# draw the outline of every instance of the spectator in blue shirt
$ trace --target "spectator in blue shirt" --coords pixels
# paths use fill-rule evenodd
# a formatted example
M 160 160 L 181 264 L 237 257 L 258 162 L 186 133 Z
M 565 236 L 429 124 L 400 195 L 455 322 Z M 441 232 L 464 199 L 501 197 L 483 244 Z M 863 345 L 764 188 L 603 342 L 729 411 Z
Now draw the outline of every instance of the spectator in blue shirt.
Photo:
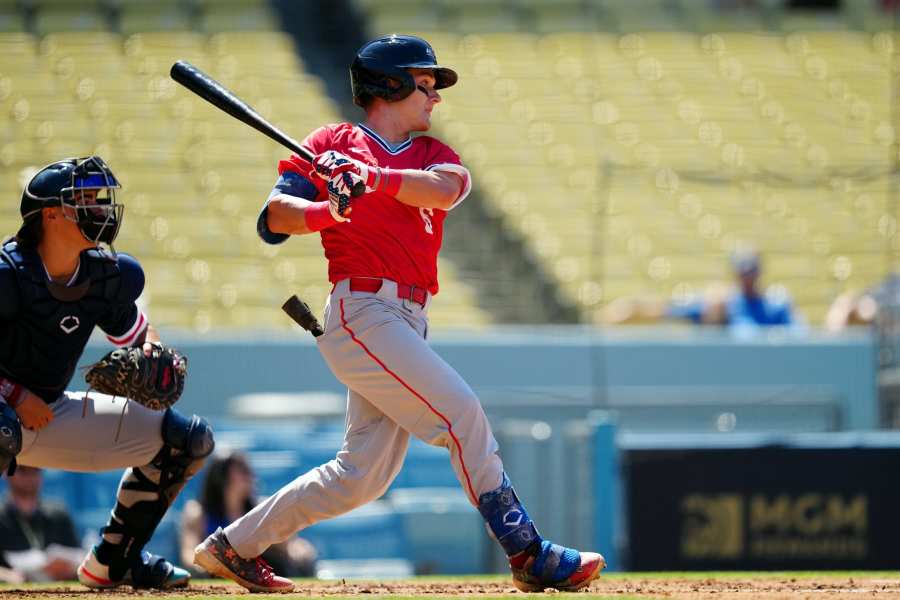
M 717 294 L 694 302 L 671 306 L 668 313 L 671 317 L 689 320 L 698 324 L 716 322 L 708 316 L 713 313 L 721 318 L 721 324 L 737 328 L 753 328 L 771 326 L 789 326 L 797 324 L 787 292 L 779 287 L 764 291 L 760 289 L 761 260 L 759 254 L 752 250 L 740 250 L 732 255 L 731 262 L 737 281 L 737 288 L 725 296 Z

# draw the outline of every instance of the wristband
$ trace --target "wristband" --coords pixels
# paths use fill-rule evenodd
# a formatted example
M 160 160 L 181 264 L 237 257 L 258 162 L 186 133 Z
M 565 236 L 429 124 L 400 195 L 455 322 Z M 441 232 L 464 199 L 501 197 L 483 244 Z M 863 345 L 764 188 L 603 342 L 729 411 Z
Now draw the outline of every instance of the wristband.
M 335 220 L 330 211 L 329 201 L 322 201 L 320 202 L 314 202 L 304 208 L 304 216 L 306 227 L 311 231 L 319 231 L 340 223 Z
M 401 185 L 403 179 L 400 171 L 388 168 L 369 167 L 368 177 L 366 185 L 370 188 L 392 197 L 396 197 Z
M 4 378 L 0 378 L 0 396 L 2 396 L 10 407 L 14 409 L 18 407 L 22 399 L 22 386 L 10 380 Z

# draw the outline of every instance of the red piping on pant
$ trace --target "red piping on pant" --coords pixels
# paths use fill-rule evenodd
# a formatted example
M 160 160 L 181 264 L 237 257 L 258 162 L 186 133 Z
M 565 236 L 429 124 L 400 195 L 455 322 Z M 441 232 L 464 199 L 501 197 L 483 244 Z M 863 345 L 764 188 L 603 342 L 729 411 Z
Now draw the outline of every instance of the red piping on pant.
M 447 425 L 448 432 L 457 448 L 461 467 L 464 474 L 470 495 L 476 505 L 478 504 L 478 497 L 474 491 L 469 474 L 464 461 L 462 448 L 460 442 L 453 432 L 451 423 L 442 413 L 437 410 L 420 394 L 395 373 L 388 368 L 379 358 L 372 353 L 362 341 L 358 339 L 353 331 L 347 324 L 344 311 L 344 299 L 340 298 L 340 304 L 342 328 L 347 331 L 353 341 L 362 348 L 367 355 L 371 358 L 386 372 L 396 380 L 411 393 L 422 402 Z

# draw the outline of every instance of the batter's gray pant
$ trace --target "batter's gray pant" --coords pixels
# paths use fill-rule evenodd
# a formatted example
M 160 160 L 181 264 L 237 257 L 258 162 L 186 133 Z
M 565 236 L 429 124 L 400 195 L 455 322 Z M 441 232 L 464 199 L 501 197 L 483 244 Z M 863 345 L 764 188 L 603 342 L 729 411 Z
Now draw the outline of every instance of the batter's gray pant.
M 427 320 L 426 309 L 412 302 L 398 299 L 396 284 L 385 279 L 379 293 L 351 292 L 347 280 L 337 283 L 325 309 L 325 334 L 317 338 L 320 351 L 336 377 L 348 387 L 345 440 L 335 459 L 295 479 L 225 530 L 228 540 L 242 558 L 251 558 L 318 521 L 337 516 L 383 495 L 402 467 L 410 433 L 430 444 L 447 447 L 453 467 L 470 501 L 475 505 L 480 495 L 500 487 L 503 469 L 495 439 L 477 396 L 457 373 L 426 344 Z

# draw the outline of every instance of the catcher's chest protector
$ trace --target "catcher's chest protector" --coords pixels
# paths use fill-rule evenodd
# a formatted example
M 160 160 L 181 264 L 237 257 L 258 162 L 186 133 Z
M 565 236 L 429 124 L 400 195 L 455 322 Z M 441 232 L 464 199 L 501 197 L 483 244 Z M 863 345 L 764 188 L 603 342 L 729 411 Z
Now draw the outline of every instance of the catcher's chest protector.
M 115 258 L 99 250 L 82 253 L 78 281 L 87 283 L 77 292 L 84 295 L 78 300 L 65 301 L 55 298 L 48 286 L 46 271 L 37 252 L 30 249 L 20 249 L 13 240 L 3 245 L 0 258 L 14 266 L 20 293 L 19 317 L 12 322 L 0 323 L 0 373 L 22 384 L 47 401 L 55 400 L 69 382 L 87 342 L 97 322 L 108 314 L 119 292 L 121 281 L 119 266 Z

